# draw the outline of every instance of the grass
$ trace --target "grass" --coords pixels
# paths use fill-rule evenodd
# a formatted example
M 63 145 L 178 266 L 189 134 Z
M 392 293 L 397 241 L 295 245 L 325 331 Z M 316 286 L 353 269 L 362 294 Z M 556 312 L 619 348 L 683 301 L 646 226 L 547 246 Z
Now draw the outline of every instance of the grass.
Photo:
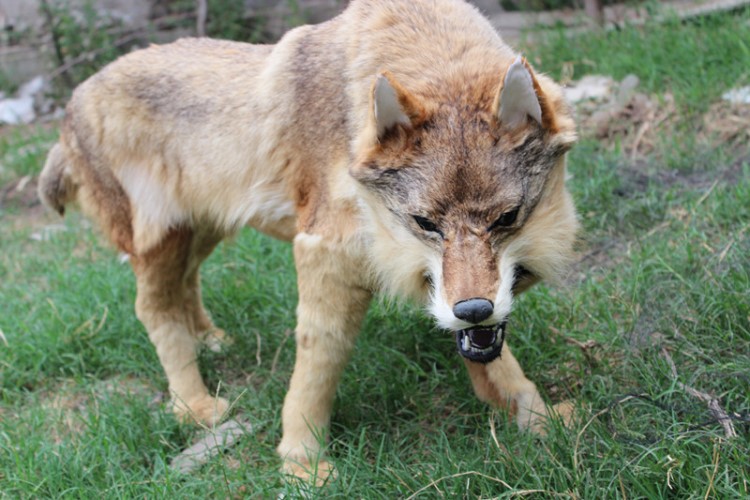
M 750 399 L 750 166 L 747 145 L 695 141 L 675 151 L 668 146 L 698 129 L 701 116 L 724 90 L 747 82 L 747 14 L 734 14 L 686 24 L 673 23 L 548 42 L 530 49 L 542 68 L 556 72 L 556 61 L 587 61 L 575 68 L 621 76 L 634 71 L 649 93 L 675 92 L 682 135 L 675 139 L 665 135 L 650 156 L 634 161 L 618 147 L 585 137 L 570 156 L 571 184 L 585 226 L 582 260 L 564 286 L 540 285 L 520 298 L 509 339 L 525 371 L 552 401 L 574 398 L 582 408 L 582 420 L 567 431 L 555 426 L 544 440 L 518 432 L 503 414 L 476 401 L 451 340 L 417 309 L 407 304 L 378 303 L 373 306 L 338 392 L 329 451 L 340 475 L 326 490 L 307 492 L 313 496 L 352 498 L 512 497 L 519 496 L 594 498 L 738 498 L 750 495 Z M 205 299 L 217 322 L 233 334 L 236 343 L 225 354 L 204 353 L 200 361 L 210 386 L 234 401 L 235 411 L 251 419 L 257 431 L 188 477 L 169 471 L 168 462 L 197 437 L 198 430 L 178 425 L 164 407 L 165 380 L 146 334 L 133 313 L 134 285 L 132 275 L 80 216 L 73 214 L 43 242 L 31 238 L 58 221 L 22 196 L 0 206 L 0 328 L 8 344 L 0 340 L 0 498 L 260 497 L 295 496 L 301 492 L 283 481 L 274 449 L 280 438 L 280 408 L 294 358 L 293 340 L 284 333 L 294 328 L 295 282 L 289 247 L 249 231 L 220 246 L 203 267 Z M 3 183 L 12 186 L 19 179 L 39 171 L 55 130 L 15 129 L 0 140 Z M 718 397 L 722 407 L 734 416 L 738 438 L 728 440 L 704 403 L 681 389 L 663 356 L 670 352 L 681 382 Z
M 732 85 L 747 85 L 750 81 L 750 32 L 747 28 L 748 16 L 746 11 L 733 15 L 720 14 L 700 17 L 687 21 L 673 19 L 658 25 L 649 23 L 642 27 L 632 27 L 570 37 L 563 28 L 546 33 L 543 51 L 534 51 L 532 60 L 542 68 L 558 78 L 570 73 L 570 66 L 575 77 L 590 73 L 610 75 L 619 80 L 632 72 L 640 78 L 642 87 L 651 92 L 670 92 L 685 110 L 694 113 L 705 111 L 708 105 L 720 97 Z

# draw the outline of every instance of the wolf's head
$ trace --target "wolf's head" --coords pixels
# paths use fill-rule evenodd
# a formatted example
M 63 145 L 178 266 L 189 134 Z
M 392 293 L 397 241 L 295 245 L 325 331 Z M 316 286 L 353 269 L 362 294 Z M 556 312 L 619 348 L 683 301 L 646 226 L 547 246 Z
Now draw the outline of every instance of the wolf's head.
M 544 77 L 535 75 L 526 61 L 518 58 L 496 77 L 481 76 L 461 84 L 437 81 L 413 94 L 387 72 L 378 76 L 372 88 L 369 132 L 373 134 L 350 173 L 359 182 L 365 214 L 373 234 L 371 253 L 376 271 L 385 289 L 429 298 L 429 309 L 441 326 L 456 332 L 460 354 L 470 359 L 486 363 L 500 355 L 504 330 L 515 295 L 540 279 L 556 277 L 570 257 L 577 227 L 575 210 L 564 185 L 565 173 L 564 156 L 575 140 L 574 126 L 556 86 Z

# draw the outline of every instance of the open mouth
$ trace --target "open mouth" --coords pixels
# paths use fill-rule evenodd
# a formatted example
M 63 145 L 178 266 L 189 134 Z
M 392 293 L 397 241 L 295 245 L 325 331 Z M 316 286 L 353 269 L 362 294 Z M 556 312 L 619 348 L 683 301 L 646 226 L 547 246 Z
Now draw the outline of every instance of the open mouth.
M 488 363 L 500 356 L 504 340 L 506 323 L 504 322 L 496 325 L 482 326 L 460 330 L 455 332 L 458 351 L 463 357 L 475 362 Z

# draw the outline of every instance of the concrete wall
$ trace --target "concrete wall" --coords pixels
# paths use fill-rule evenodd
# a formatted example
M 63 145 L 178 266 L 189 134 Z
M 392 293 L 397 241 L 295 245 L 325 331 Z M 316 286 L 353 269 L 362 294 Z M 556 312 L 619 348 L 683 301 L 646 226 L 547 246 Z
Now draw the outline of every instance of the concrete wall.
M 168 3 L 170 0 L 93 0 L 94 6 L 101 11 L 122 21 L 128 26 L 141 26 L 145 24 L 157 5 Z M 41 26 L 43 19 L 39 14 L 39 0 L 0 0 L 0 28 L 14 26 L 18 29 Z M 331 17 L 345 7 L 347 0 L 297 0 L 297 3 L 305 14 L 305 18 L 314 23 L 322 21 Z M 246 7 L 251 11 L 283 14 L 288 13 L 290 2 L 283 0 L 245 0 Z M 472 2 L 488 14 L 492 14 L 502 10 L 499 5 L 499 0 L 473 0 Z M 67 0 L 73 6 L 81 6 L 86 0 Z M 54 3 L 61 0 L 49 0 Z
M 4 46 L 0 37 L 0 70 L 11 83 L 20 84 L 51 69 L 49 40 L 45 39 L 41 49 L 30 46 Z M 135 28 L 147 25 L 149 20 L 163 12 L 163 8 L 171 0 L 94 0 L 93 4 L 102 14 L 122 21 L 126 26 Z M 0 30 L 7 31 L 12 29 L 18 32 L 26 30 L 41 32 L 45 22 L 44 16 L 40 14 L 40 0 L 0 0 Z M 245 0 L 247 11 L 262 15 L 267 21 L 265 28 L 272 36 L 280 36 L 289 28 L 288 21 L 292 14 L 289 0 Z M 296 0 L 302 19 L 309 23 L 318 23 L 334 16 L 344 9 L 349 0 Z M 496 15 L 503 10 L 499 7 L 499 0 L 472 0 L 487 15 Z M 68 2 L 73 8 L 82 6 L 86 0 L 48 0 L 52 3 Z M 167 37 L 177 35 L 167 33 Z
M 28 28 L 37 29 L 45 22 L 39 11 L 40 5 L 40 0 L 0 0 L 0 27 L 6 29 L 11 26 L 18 31 Z M 140 26 L 145 24 L 148 20 L 153 6 L 157 0 L 94 0 L 93 5 L 102 12 L 121 21 L 130 26 Z M 74 9 L 84 4 L 85 0 L 67 0 Z M 51 0 L 50 4 L 63 3 L 58 0 Z

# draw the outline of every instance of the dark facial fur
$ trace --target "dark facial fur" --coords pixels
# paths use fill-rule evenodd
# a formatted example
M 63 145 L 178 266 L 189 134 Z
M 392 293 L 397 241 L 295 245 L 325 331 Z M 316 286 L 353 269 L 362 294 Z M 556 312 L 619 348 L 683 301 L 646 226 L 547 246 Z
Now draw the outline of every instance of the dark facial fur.
M 531 121 L 522 136 L 505 134 L 495 119 L 489 113 L 460 111 L 446 106 L 415 129 L 394 128 L 376 149 L 375 154 L 354 172 L 355 177 L 377 195 L 391 212 L 413 231 L 416 236 L 431 244 L 453 240 L 465 230 L 480 236 L 485 234 L 497 245 L 521 226 L 539 200 L 549 171 L 563 152 L 546 141 L 546 131 Z M 438 231 L 427 231 L 414 220 L 414 215 L 430 221 Z M 517 210 L 513 224 L 505 226 L 499 218 Z

